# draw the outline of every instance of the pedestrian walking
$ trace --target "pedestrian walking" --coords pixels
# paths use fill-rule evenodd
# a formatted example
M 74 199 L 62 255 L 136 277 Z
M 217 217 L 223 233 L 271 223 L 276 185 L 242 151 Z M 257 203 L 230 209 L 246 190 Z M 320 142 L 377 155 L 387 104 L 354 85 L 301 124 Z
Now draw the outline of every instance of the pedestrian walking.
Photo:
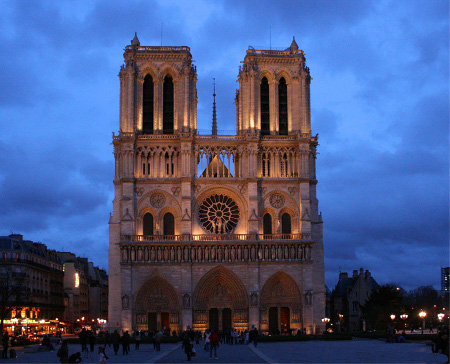
M 135 349 L 138 350 L 139 350 L 141 339 L 141 331 L 139 330 L 135 332 Z
M 104 348 L 100 346 L 98 349 L 99 359 L 99 363 L 101 364 L 105 364 L 107 363 L 107 359 L 109 359 L 106 355 L 105 350 Z
M 62 363 L 68 363 L 69 355 L 68 349 L 68 345 L 67 340 L 63 340 L 62 344 L 57 353 L 57 357 L 59 358 L 61 364 Z
M 191 340 L 189 335 L 186 333 L 185 332 L 183 340 L 182 347 L 187 356 L 187 360 L 190 361 L 191 359 L 192 354 L 193 344 Z
M 251 330 L 250 335 L 250 341 L 253 341 L 254 347 L 257 347 L 257 345 L 259 334 L 258 329 L 255 327 Z
M 163 335 L 162 331 L 160 330 L 161 331 L 157 331 L 154 338 L 155 339 L 155 343 L 156 351 L 160 351 L 161 349 L 161 342 Z
M 205 340 L 204 350 L 207 351 L 209 351 L 210 347 L 209 349 L 210 343 L 210 338 L 211 332 L 208 328 L 205 332 L 204 336 Z
M 117 355 L 119 349 L 120 343 L 120 336 L 117 330 L 116 329 L 112 335 L 112 342 L 115 355 Z
M 3 334 L 2 338 L 2 342 L 3 348 L 2 357 L 3 359 L 7 359 L 8 357 L 9 337 L 9 335 L 7 331 L 6 330 Z
M 128 332 L 129 331 L 125 331 L 122 336 L 122 341 L 123 355 L 128 355 L 129 352 L 130 336 Z
M 90 347 L 90 352 L 93 352 L 94 350 L 94 348 L 96 340 L 95 336 L 93 332 L 94 331 L 89 331 L 88 338 L 89 343 Z
M 217 350 L 219 346 L 219 337 L 218 335 L 215 331 L 211 331 L 210 340 L 210 358 L 212 358 L 213 352 L 214 350 L 214 359 L 218 359 L 217 354 Z

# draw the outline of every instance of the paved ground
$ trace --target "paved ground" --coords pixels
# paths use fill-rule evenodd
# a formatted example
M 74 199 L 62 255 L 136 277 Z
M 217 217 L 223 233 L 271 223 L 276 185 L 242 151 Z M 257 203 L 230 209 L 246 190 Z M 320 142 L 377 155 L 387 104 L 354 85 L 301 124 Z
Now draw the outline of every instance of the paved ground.
M 424 344 L 407 343 L 403 344 L 387 344 L 383 341 L 373 340 L 355 340 L 351 341 L 314 341 L 283 343 L 259 343 L 257 347 L 241 345 L 220 345 L 218 352 L 218 360 L 209 360 L 209 354 L 202 349 L 203 344 L 195 345 L 198 355 L 192 359 L 192 363 L 216 362 L 221 363 L 444 363 L 448 361 L 444 355 L 431 353 L 431 347 Z M 107 348 L 108 363 L 177 363 L 186 362 L 186 356 L 179 343 L 162 345 L 160 352 L 154 351 L 152 345 L 142 344 L 139 351 L 134 350 L 134 345 L 129 356 L 120 355 L 115 356 L 111 348 Z M 55 352 L 25 353 L 19 350 L 17 359 L 0 360 L 0 362 L 21 363 L 55 363 L 59 361 Z M 98 363 L 98 356 L 95 352 L 84 358 L 83 363 Z M 69 345 L 69 354 L 80 350 L 80 345 Z

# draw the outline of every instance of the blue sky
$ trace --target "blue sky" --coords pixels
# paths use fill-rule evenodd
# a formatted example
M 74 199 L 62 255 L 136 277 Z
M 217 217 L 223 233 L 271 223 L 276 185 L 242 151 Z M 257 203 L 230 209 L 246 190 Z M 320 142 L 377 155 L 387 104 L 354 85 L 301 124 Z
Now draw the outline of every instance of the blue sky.
M 317 164 L 319 206 L 324 220 L 326 284 L 333 289 L 340 271 L 368 268 L 379 283 L 395 282 L 409 289 L 422 285 L 440 286 L 440 266 L 449 266 L 449 6 L 447 1 L 97 1 L 5 1 L 0 2 L 0 187 L 0 234 L 21 233 L 25 239 L 43 242 L 51 248 L 68 250 L 87 257 L 100 267 L 107 268 L 108 220 L 112 208 L 114 164 L 111 145 L 112 133 L 118 130 L 119 102 L 119 68 L 123 61 L 123 50 L 137 32 L 142 45 L 165 45 L 190 47 L 198 71 L 198 129 L 210 129 L 212 113 L 212 79 L 216 78 L 218 129 L 234 131 L 238 68 L 249 45 L 256 48 L 289 47 L 293 36 L 305 54 L 312 76 L 311 93 L 313 134 L 319 133 L 319 154 Z

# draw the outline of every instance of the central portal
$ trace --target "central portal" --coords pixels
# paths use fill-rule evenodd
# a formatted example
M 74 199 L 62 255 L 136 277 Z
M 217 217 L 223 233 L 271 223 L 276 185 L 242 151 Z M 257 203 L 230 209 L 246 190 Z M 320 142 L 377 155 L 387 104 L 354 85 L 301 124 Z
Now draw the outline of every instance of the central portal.
M 224 331 L 230 329 L 242 331 L 248 328 L 248 295 L 246 290 L 240 279 L 231 271 L 221 266 L 219 266 L 208 271 L 197 284 L 193 297 L 193 326 L 194 330 L 204 331 L 208 328 L 217 331 Z

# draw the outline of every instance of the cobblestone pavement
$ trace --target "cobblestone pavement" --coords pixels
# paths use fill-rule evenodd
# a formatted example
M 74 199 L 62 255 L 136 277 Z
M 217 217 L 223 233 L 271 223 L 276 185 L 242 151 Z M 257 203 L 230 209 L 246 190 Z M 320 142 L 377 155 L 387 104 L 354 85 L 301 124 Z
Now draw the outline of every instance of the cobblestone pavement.
M 448 359 L 444 355 L 431 353 L 431 347 L 424 344 L 409 343 L 401 344 L 388 344 L 382 341 L 374 340 L 355 340 L 351 341 L 316 341 L 273 343 L 259 343 L 257 347 L 242 345 L 231 345 L 221 344 L 218 350 L 218 360 L 210 359 L 208 353 L 202 350 L 203 344 L 195 345 L 197 352 L 196 357 L 192 358 L 192 363 L 203 363 L 207 362 L 220 363 L 368 363 L 446 363 Z M 129 355 L 123 356 L 120 351 L 119 355 L 115 356 L 111 348 L 107 348 L 108 363 L 181 363 L 187 361 L 186 356 L 180 344 L 162 344 L 160 352 L 154 351 L 152 345 L 142 343 L 139 351 L 135 350 L 133 345 Z M 26 353 L 19 350 L 17 359 L 0 359 L 0 362 L 21 363 L 59 363 L 56 352 Z M 97 347 L 94 352 L 88 356 L 84 355 L 83 363 L 98 363 Z M 69 345 L 69 354 L 80 351 L 80 345 Z

